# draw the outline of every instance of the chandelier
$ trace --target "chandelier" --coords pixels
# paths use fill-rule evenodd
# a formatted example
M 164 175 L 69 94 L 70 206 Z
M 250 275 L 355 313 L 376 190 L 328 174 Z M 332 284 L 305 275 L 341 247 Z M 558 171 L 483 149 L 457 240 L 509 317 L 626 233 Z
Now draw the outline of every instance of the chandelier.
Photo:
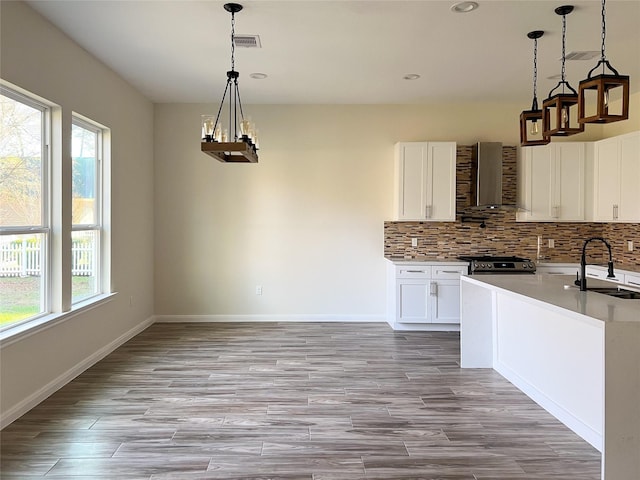
M 580 123 L 576 126 L 572 126 L 571 113 L 571 108 L 578 105 L 578 94 L 565 79 L 565 61 L 566 15 L 572 12 L 574 7 L 570 5 L 566 5 L 555 8 L 555 13 L 562 16 L 562 59 L 561 80 L 556 87 L 550 91 L 549 96 L 543 103 L 543 136 L 567 136 L 576 134 L 584 131 L 584 124 Z M 561 92 L 554 95 L 554 91 L 562 86 Z M 565 91 L 565 88 L 570 91 L 570 93 Z
M 629 76 L 621 75 L 610 64 L 605 55 L 606 22 L 605 7 L 605 0 L 602 0 L 602 34 L 601 59 L 588 74 L 587 78 L 579 83 L 578 121 L 582 124 L 587 123 L 609 123 L 628 119 L 629 101 Z M 595 90 L 595 101 L 596 109 L 591 115 L 587 114 L 585 106 L 585 99 L 587 92 Z M 615 94 L 620 92 L 621 109 L 616 113 L 609 110 L 612 90 Z M 602 74 L 595 76 L 590 76 L 602 65 Z M 605 66 L 609 69 L 612 74 L 605 74 Z
M 225 88 L 217 115 L 202 115 L 202 134 L 201 151 L 222 162 L 229 163 L 257 163 L 259 146 L 255 127 L 249 119 L 245 119 L 242 107 L 238 85 L 239 72 L 235 71 L 235 14 L 243 9 L 242 5 L 235 3 L 228 3 L 223 6 L 226 11 L 231 13 L 231 68 L 227 73 L 227 79 Z M 221 116 L 227 94 L 229 95 L 228 108 L 228 129 L 223 127 Z
M 521 146 L 526 146 L 545 145 L 550 143 L 550 136 L 545 136 L 541 125 L 543 122 L 543 111 L 539 109 L 537 95 L 537 52 L 538 38 L 543 37 L 544 31 L 537 30 L 528 33 L 527 37 L 534 40 L 533 75 L 533 97 L 531 109 L 523 111 L 520 116 L 520 134 Z

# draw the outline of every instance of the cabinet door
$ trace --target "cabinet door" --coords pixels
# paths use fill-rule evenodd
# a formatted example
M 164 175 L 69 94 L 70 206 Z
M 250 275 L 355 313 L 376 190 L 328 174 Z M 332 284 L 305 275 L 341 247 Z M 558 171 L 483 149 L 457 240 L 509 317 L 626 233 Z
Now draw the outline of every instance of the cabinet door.
M 436 221 L 455 221 L 455 176 L 456 144 L 452 142 L 410 142 L 396 144 L 395 153 L 396 158 L 395 187 L 395 216 L 396 220 L 417 221 L 431 220 Z
M 640 222 L 640 133 L 625 135 L 619 139 L 620 185 L 620 199 L 617 220 L 623 222 Z
M 397 281 L 397 308 L 396 317 L 398 322 L 403 323 L 430 323 L 430 280 L 408 280 L 402 279 Z
M 420 220 L 426 218 L 425 211 L 427 200 L 426 180 L 428 168 L 427 149 L 425 143 L 402 143 L 396 145 L 396 179 L 397 183 L 396 188 L 397 220 Z
M 547 221 L 552 219 L 553 188 L 552 179 L 552 175 L 554 172 L 553 164 L 554 160 L 553 155 L 553 146 L 549 145 L 538 147 L 528 147 L 525 151 L 525 186 L 526 191 L 525 200 L 525 207 L 527 210 L 526 218 L 530 221 Z
M 620 196 L 620 173 L 618 151 L 618 139 L 612 138 L 596 142 L 595 148 L 594 169 L 594 219 L 597 221 L 611 221 L 615 219 L 614 213 L 618 208 Z
M 428 151 L 427 192 L 426 215 L 427 220 L 442 221 L 446 221 L 455 220 L 455 202 L 456 198 L 455 193 L 455 178 L 456 170 L 455 166 L 456 158 L 456 144 L 452 142 L 432 142 L 428 144 Z
M 535 221 L 577 221 L 584 220 L 585 211 L 584 200 L 585 144 L 581 142 L 575 142 L 553 145 L 522 148 L 521 172 L 522 178 L 520 184 L 524 191 L 520 197 L 521 207 L 525 208 L 526 212 L 518 215 L 518 220 Z
M 433 280 L 430 288 L 430 292 L 432 300 L 432 323 L 460 324 L 460 280 Z
M 585 184 L 584 176 L 585 168 L 585 143 L 564 143 L 555 145 L 555 171 L 552 181 L 552 187 L 554 191 L 554 199 L 551 206 L 551 216 L 557 220 L 566 221 L 581 221 L 585 219 L 585 200 L 584 196 Z

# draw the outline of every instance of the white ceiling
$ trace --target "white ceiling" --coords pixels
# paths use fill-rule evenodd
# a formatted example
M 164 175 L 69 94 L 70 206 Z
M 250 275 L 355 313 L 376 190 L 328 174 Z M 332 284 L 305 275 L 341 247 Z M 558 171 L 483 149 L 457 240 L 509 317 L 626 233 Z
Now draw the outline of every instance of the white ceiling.
M 533 41 L 525 36 L 531 30 L 545 30 L 538 49 L 538 96 L 541 102 L 560 80 L 547 78 L 560 73 L 562 18 L 554 13 L 555 7 L 569 3 L 577 7 L 567 18 L 566 52 L 601 49 L 601 1 L 585 0 L 570 2 L 539 0 L 478 0 L 480 8 L 464 15 L 451 12 L 452 0 L 349 0 L 327 1 L 303 0 L 240 0 L 245 9 L 236 15 L 236 34 L 259 34 L 262 49 L 236 48 L 236 68 L 240 73 L 240 90 L 243 103 L 302 104 L 329 104 L 416 103 L 490 101 L 522 102 L 528 109 L 532 96 Z M 224 1 L 157 0 L 123 1 L 30 0 L 29 4 L 100 60 L 112 68 L 154 102 L 219 102 L 230 65 L 230 14 L 223 9 Z M 640 92 L 640 0 L 608 0 L 606 56 L 621 74 L 631 75 L 631 92 Z M 599 58 L 591 60 L 567 62 L 567 80 L 575 89 Z M 267 73 L 268 79 L 255 80 L 248 77 L 253 72 Z M 404 74 L 419 73 L 422 78 L 412 81 L 403 80 Z

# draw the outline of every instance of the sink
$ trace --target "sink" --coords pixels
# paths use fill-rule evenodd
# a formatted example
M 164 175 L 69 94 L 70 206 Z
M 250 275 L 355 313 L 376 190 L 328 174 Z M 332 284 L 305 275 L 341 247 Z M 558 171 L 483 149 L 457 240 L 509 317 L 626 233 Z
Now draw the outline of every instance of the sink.
M 586 291 L 608 295 L 616 298 L 627 299 L 640 299 L 640 292 L 637 292 L 623 289 L 619 287 L 588 287 Z

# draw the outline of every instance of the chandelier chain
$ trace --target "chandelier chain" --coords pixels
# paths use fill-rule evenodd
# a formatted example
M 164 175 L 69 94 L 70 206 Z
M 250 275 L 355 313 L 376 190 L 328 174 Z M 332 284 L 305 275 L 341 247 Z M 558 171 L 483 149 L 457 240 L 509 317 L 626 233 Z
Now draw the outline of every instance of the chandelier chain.
M 236 13 L 232 12 L 231 17 L 231 70 L 234 71 L 235 69 L 235 62 L 234 58 L 235 48 L 235 14 Z

